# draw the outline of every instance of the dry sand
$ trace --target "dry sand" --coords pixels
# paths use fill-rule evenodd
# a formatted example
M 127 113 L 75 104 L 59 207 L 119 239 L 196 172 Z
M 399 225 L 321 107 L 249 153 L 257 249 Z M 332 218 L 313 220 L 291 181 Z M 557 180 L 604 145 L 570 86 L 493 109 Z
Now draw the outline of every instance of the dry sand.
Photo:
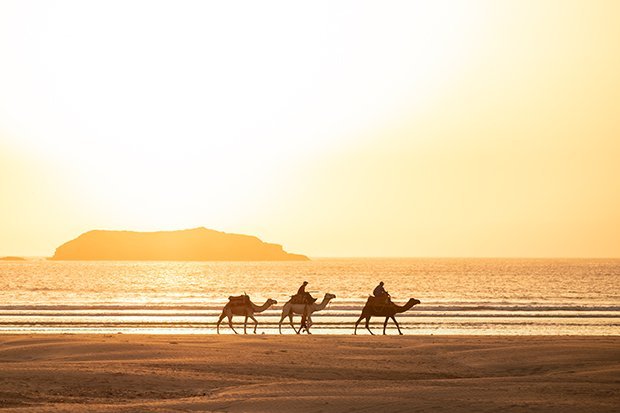
M 0 408 L 11 411 L 175 411 L 254 412 L 452 412 L 467 411 L 620 412 L 620 337 L 591 337 L 379 336 L 253 336 L 35 335 L 2 335 L 0 339 Z

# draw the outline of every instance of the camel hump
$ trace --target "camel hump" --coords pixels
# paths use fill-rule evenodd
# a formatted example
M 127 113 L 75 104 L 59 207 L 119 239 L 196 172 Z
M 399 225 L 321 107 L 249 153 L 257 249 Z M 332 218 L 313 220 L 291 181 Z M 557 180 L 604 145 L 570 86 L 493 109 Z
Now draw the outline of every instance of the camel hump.
M 307 292 L 303 293 L 305 294 L 296 294 L 292 296 L 291 295 L 291 300 L 289 302 L 292 304 L 312 304 L 316 302 L 317 298 L 311 296 L 311 294 Z
M 245 305 L 249 304 L 250 300 L 249 296 L 247 295 L 242 295 L 238 296 L 228 296 L 229 304 L 234 305 Z
M 383 306 L 391 303 L 389 299 L 389 296 L 381 296 L 379 297 L 369 296 L 367 302 L 367 304 L 375 306 Z

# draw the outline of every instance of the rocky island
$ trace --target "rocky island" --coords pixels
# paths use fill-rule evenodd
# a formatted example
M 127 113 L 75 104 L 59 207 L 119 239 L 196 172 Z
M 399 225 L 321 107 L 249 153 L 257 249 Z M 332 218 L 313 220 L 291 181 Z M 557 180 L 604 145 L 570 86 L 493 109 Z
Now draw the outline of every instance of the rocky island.
M 201 228 L 173 231 L 144 232 L 97 230 L 87 232 L 57 248 L 51 260 L 125 260 L 148 261 L 298 261 L 309 260 L 305 255 L 286 253 L 281 245 L 266 243 L 253 236 L 226 233 L 201 227 Z

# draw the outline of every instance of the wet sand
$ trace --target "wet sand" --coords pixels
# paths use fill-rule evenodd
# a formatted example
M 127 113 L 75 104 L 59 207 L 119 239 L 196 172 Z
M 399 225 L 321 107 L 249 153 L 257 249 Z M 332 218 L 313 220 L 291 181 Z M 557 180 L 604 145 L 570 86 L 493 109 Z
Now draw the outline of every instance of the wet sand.
M 401 412 L 424 411 L 467 412 L 471 411 L 546 412 L 586 411 L 591 412 L 617 412 L 620 405 L 620 337 L 538 336 L 375 336 L 342 336 L 124 335 L 0 335 L 0 408 L 10 411 L 201 411 L 224 412 Z

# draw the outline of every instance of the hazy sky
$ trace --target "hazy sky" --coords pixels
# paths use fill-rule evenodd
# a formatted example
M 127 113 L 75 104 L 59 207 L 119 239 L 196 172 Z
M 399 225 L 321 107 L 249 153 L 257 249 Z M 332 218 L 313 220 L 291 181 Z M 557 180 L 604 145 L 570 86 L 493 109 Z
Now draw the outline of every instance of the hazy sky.
M 228 232 L 254 234 L 267 241 L 283 243 L 287 250 L 315 256 L 449 256 L 620 257 L 620 1 L 532 1 L 308 2 L 6 1 L 0 2 L 0 255 L 51 255 L 55 247 L 89 229 L 159 230 L 203 226 Z

